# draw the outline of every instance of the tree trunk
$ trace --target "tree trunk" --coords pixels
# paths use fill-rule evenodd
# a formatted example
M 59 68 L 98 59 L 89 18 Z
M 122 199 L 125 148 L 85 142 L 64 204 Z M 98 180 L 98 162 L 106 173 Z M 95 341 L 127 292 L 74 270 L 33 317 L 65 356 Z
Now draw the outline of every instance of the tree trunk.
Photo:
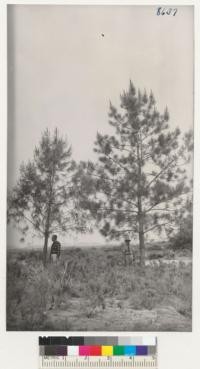
M 140 257 L 140 265 L 142 269 L 145 265 L 145 244 L 144 240 L 143 223 L 143 219 L 140 219 L 139 222 L 139 241 Z
M 50 231 L 50 226 L 51 220 L 50 222 L 51 217 L 52 203 L 52 198 L 54 182 L 55 174 L 55 164 L 53 160 L 53 162 L 52 173 L 50 174 L 49 185 L 49 199 L 47 207 L 47 215 L 45 227 L 45 235 L 43 251 L 43 263 L 44 267 L 46 266 L 47 262 L 47 258 L 48 242 Z M 57 128 L 56 130 L 56 142 L 57 140 Z
M 139 242 L 140 260 L 140 264 L 141 268 L 144 268 L 145 264 L 145 251 L 144 232 L 144 215 L 142 209 L 142 204 L 141 185 L 142 169 L 141 165 L 142 157 L 142 143 L 140 148 L 139 146 L 139 138 L 138 136 L 137 151 L 138 171 L 138 215 L 139 235 Z
M 45 268 L 46 266 L 47 260 L 47 256 L 48 244 L 49 232 L 45 232 L 44 246 L 43 249 L 43 264 Z
M 53 183 L 53 179 L 51 179 L 50 182 L 50 186 L 49 201 L 47 209 L 47 215 L 45 229 L 45 235 L 43 251 L 43 263 L 44 267 L 46 266 L 47 262 L 47 257 L 48 243 L 50 227 L 51 208 L 51 206 L 52 191 Z

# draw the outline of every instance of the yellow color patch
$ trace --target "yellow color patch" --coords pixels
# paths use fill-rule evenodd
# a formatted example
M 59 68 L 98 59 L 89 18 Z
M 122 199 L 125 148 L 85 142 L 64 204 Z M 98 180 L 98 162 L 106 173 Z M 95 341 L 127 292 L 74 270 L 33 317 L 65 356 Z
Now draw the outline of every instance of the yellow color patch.
M 102 356 L 112 356 L 113 354 L 113 346 L 102 346 Z

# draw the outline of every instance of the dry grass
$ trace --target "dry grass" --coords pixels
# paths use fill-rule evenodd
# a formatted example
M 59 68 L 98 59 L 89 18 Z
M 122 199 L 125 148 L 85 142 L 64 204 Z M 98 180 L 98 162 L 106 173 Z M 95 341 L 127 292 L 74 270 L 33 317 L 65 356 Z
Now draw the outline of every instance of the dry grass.
M 20 251 L 8 253 L 7 284 L 7 330 L 79 330 L 87 329 L 90 319 L 94 320 L 107 315 L 113 309 L 113 314 L 126 308 L 136 311 L 144 310 L 150 312 L 154 309 L 167 306 L 172 307 L 189 321 L 191 321 L 192 283 L 192 266 L 181 263 L 179 265 L 162 263 L 147 266 L 142 274 L 138 266 L 124 266 L 121 253 L 119 248 L 101 248 L 84 249 L 76 248 L 67 249 L 63 252 L 62 261 L 57 265 L 50 265 L 44 270 L 42 265 L 39 251 Z M 75 329 L 73 316 L 81 318 L 80 329 Z M 106 322 L 100 320 L 99 330 L 104 330 Z M 150 330 L 142 322 L 138 330 Z M 123 330 L 130 330 L 130 326 L 126 327 L 124 322 Z M 166 322 L 163 322 L 164 330 L 168 330 Z M 59 314 L 61 310 L 65 315 Z M 54 319 L 49 319 L 50 314 Z

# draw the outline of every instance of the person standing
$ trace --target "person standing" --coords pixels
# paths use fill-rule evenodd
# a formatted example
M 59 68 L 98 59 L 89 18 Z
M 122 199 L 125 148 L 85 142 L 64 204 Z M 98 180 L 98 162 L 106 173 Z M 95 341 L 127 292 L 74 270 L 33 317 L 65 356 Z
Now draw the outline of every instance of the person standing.
M 57 235 L 53 235 L 52 238 L 53 243 L 52 244 L 50 254 L 50 259 L 52 263 L 57 262 L 60 256 L 61 250 L 61 245 L 59 241 L 57 239 Z
M 128 265 L 132 265 L 135 261 L 135 257 L 134 252 L 135 251 L 131 250 L 130 243 L 131 240 L 127 237 L 125 238 L 124 249 L 124 262 L 125 266 Z

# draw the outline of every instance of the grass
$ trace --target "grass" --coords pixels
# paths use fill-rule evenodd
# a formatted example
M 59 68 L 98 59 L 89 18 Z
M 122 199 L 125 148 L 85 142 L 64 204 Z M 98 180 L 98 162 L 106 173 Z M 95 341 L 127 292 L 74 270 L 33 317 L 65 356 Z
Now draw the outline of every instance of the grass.
M 115 247 L 109 248 L 102 247 L 98 248 L 70 248 L 63 251 L 61 262 L 56 265 L 50 265 L 44 270 L 41 261 L 41 252 L 24 250 L 25 251 L 8 252 L 7 279 L 7 330 L 122 330 L 179 330 L 178 320 L 183 317 L 187 326 L 184 330 L 189 330 L 191 325 L 192 281 L 192 266 L 181 263 L 177 264 L 153 263 L 145 267 L 145 271 L 141 272 L 138 266 L 124 266 L 120 249 Z M 169 324 L 167 316 L 163 316 L 160 323 L 154 326 L 151 320 L 133 321 L 132 327 L 126 320 L 125 311 L 128 315 L 133 312 L 133 318 L 141 311 L 147 316 L 153 316 L 153 312 L 163 308 L 167 311 L 169 307 L 178 314 L 173 316 L 173 323 Z

